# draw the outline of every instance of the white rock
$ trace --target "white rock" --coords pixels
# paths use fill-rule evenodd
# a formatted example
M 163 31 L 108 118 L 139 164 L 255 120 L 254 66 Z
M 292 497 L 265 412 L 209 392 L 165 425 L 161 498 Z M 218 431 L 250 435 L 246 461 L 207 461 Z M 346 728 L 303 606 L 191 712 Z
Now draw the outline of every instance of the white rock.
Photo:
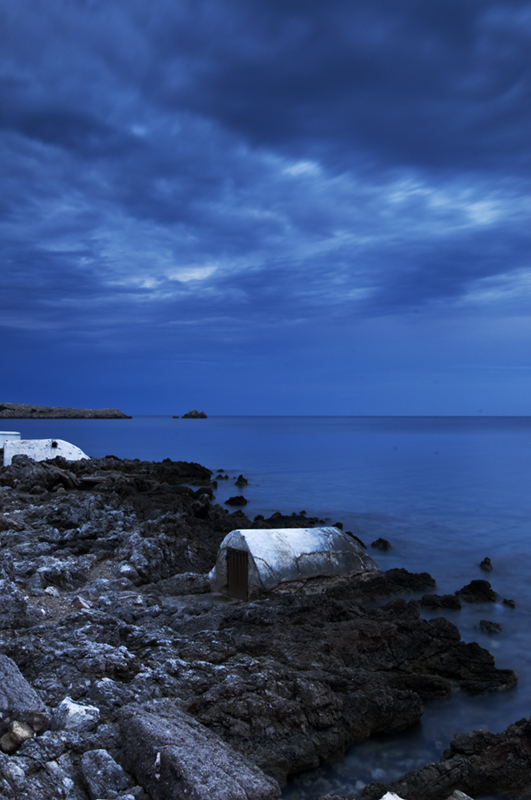
M 88 731 L 93 729 L 98 725 L 100 714 L 99 709 L 95 706 L 85 706 L 75 703 L 70 697 L 66 697 L 57 707 L 53 715 L 52 725 L 52 729 L 57 730 L 65 729 L 67 730 Z

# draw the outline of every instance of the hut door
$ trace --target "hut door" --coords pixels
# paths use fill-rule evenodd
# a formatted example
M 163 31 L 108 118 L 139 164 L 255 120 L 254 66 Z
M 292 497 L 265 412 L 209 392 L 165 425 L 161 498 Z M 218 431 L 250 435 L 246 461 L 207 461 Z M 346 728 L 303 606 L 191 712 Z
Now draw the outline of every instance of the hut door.
M 247 600 L 248 594 L 248 553 L 245 551 L 229 548 L 226 555 L 227 559 L 227 573 L 228 595 L 235 598 L 243 600 Z

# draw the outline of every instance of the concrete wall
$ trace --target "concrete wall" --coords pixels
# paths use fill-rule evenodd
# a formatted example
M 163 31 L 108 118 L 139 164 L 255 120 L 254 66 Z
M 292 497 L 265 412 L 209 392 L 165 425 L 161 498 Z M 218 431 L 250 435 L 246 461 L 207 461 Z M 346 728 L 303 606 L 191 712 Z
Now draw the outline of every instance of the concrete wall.
M 0 448 L 3 448 L 6 441 L 20 440 L 21 436 L 20 432 L 10 431 L 0 431 Z

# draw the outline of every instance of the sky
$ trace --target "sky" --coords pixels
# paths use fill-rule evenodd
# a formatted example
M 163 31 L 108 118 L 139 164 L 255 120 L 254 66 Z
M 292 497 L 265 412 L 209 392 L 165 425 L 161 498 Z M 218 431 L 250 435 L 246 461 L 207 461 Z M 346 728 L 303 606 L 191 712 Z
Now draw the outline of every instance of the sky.
M 194 407 L 212 414 L 531 415 L 531 2 L 482 0 L 80 0 L 0 0 L 0 402 L 119 408 L 130 414 L 182 414 Z

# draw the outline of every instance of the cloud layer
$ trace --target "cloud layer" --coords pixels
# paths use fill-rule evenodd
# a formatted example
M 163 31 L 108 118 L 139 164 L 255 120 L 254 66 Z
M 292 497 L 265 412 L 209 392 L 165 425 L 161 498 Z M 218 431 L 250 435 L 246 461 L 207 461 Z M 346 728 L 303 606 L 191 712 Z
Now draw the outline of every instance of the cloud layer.
M 504 320 L 527 317 L 531 292 L 530 253 L 531 3 L 447 0 L 288 1 L 199 0 L 177 3 L 161 0 L 153 7 L 138 0 L 54 2 L 0 0 L 0 169 L 4 180 L 0 203 L 0 293 L 4 299 L 0 325 L 11 348 L 23 354 L 45 342 L 56 356 L 68 344 L 71 360 L 77 345 L 93 366 L 109 351 L 152 359 L 162 353 L 230 364 L 266 351 L 276 375 L 279 348 L 294 355 L 293 381 L 311 374 L 310 363 L 328 342 L 326 329 L 337 331 L 335 349 L 347 359 L 346 343 L 379 320 L 422 321 L 425 340 L 437 343 L 439 320 L 466 321 L 468 343 L 478 318 L 506 328 Z M 375 370 L 385 370 L 374 331 L 366 342 Z M 410 343 L 411 369 L 424 360 Z M 475 356 L 490 366 L 489 348 Z M 13 376 L 13 392 L 28 390 Z M 344 385 L 350 403 L 352 382 Z M 153 379 L 163 385 L 163 371 Z

